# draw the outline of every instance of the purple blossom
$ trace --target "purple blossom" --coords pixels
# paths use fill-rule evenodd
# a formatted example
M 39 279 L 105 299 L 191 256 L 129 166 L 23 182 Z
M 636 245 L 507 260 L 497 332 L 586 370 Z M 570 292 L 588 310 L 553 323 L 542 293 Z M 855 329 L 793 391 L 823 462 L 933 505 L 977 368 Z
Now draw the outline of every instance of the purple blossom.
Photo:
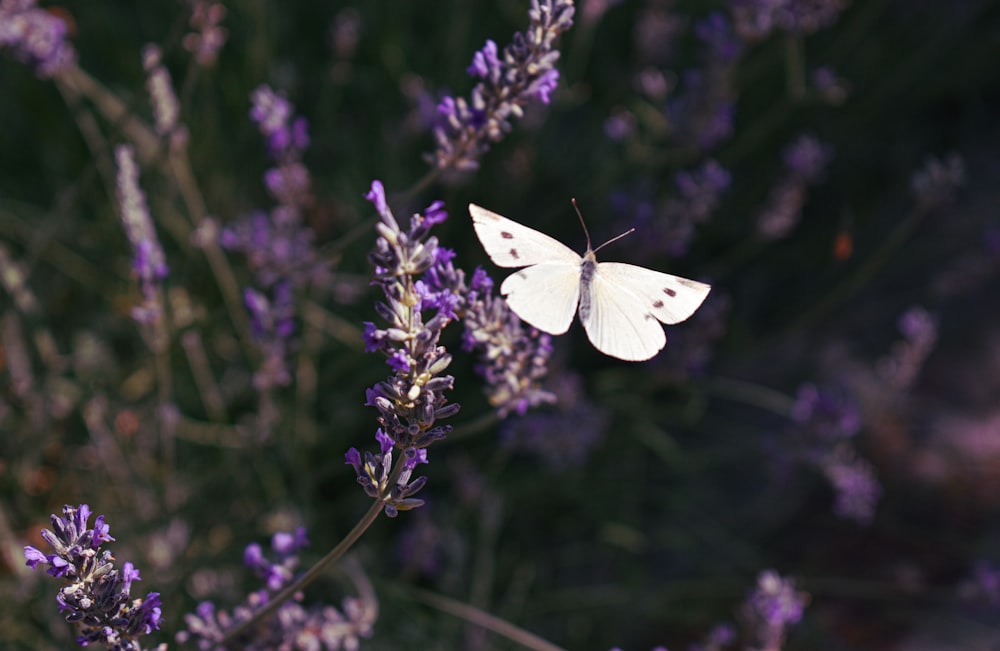
M 436 150 L 432 157 L 435 167 L 440 170 L 472 170 L 477 168 L 479 160 L 493 142 L 497 142 L 512 129 L 512 121 L 522 116 L 526 105 L 536 100 L 547 105 L 558 83 L 559 73 L 554 67 L 560 54 L 554 47 L 555 39 L 572 25 L 574 9 L 572 0 L 532 0 L 528 29 L 515 34 L 510 44 L 499 54 L 497 44 L 490 39 L 475 55 L 466 72 L 480 80 L 473 90 L 469 99 L 445 96 L 438 105 L 438 121 L 434 129 Z
M 553 350 L 550 336 L 526 325 L 511 311 L 506 302 L 494 291 L 494 282 L 483 269 L 477 268 L 465 294 L 463 350 L 478 352 L 477 373 L 485 379 L 488 400 L 502 418 L 513 412 L 524 416 L 529 408 L 554 402 L 555 397 L 541 387 L 541 381 L 547 374 L 547 366 Z
M 757 41 L 765 38 L 775 31 L 784 31 L 792 34 L 807 35 L 834 24 L 842 11 L 846 8 L 849 0 L 731 0 L 730 6 L 737 32 L 747 41 Z
M 139 280 L 144 300 L 142 305 L 133 310 L 133 318 L 140 322 L 149 323 L 158 319 L 162 313 L 162 302 L 159 291 L 162 280 L 167 276 L 168 268 L 149 213 L 145 195 L 139 185 L 139 170 L 135 160 L 134 149 L 129 145 L 119 145 L 115 151 L 118 170 L 117 191 L 121 217 L 126 235 L 134 250 L 133 269 Z
M 635 228 L 642 236 L 639 245 L 649 255 L 668 255 L 672 257 L 682 257 L 687 253 L 696 233 L 697 228 L 710 220 L 730 184 L 730 173 L 714 160 L 708 159 L 699 168 L 678 171 L 674 177 L 675 192 L 665 202 L 658 204 L 641 190 L 628 194 L 619 194 L 613 200 L 614 210 L 622 215 L 622 228 Z
M 823 463 L 823 470 L 835 492 L 834 512 L 838 517 L 853 520 L 863 525 L 869 525 L 874 517 L 876 507 L 881 495 L 882 489 L 877 479 L 874 467 L 868 462 L 858 457 L 847 447 L 839 447 Z
M 950 203 L 954 198 L 957 191 L 965 182 L 965 167 L 963 159 L 955 153 L 943 159 L 928 158 L 923 166 L 913 177 L 911 183 L 912 190 L 918 204 L 927 208 L 939 207 Z
M 294 315 L 294 297 L 290 284 L 285 282 L 276 284 L 272 289 L 270 297 L 249 287 L 244 290 L 244 301 L 250 316 L 250 325 L 251 331 L 263 355 L 263 360 L 254 375 L 254 385 L 260 390 L 267 390 L 291 384 L 291 371 L 289 367 L 290 350 L 293 344 L 292 339 L 295 330 Z
M 178 128 L 180 117 L 180 106 L 174 91 L 170 75 L 166 68 L 162 63 L 162 53 L 157 45 L 147 44 L 143 49 L 142 56 L 144 69 L 148 72 L 147 83 L 147 89 L 149 93 L 154 116 L 156 131 L 162 136 L 170 135 Z
M 860 429 L 861 423 L 859 406 L 843 391 L 819 387 L 808 383 L 800 386 L 792 412 L 792 417 L 796 424 L 797 431 L 817 441 L 827 443 L 854 437 Z
M 936 320 L 922 307 L 916 306 L 910 308 L 899 317 L 898 327 L 904 339 L 893 344 L 888 355 L 879 360 L 878 373 L 894 388 L 904 390 L 910 388 L 915 382 L 937 341 L 938 329 Z
M 72 46 L 67 40 L 68 27 L 63 19 L 36 6 L 35 0 L 0 0 L 0 51 L 8 51 L 15 58 L 34 70 L 35 74 L 41 78 L 49 78 L 75 64 L 76 54 Z
M 501 429 L 501 440 L 505 446 L 528 453 L 536 457 L 551 471 L 558 472 L 583 466 L 592 451 L 603 439 L 611 422 L 610 413 L 592 404 L 584 393 L 582 377 L 563 373 L 553 384 L 554 408 L 526 415 L 522 411 L 518 416 L 506 420 Z
M 808 600 L 808 595 L 795 590 L 793 582 L 782 577 L 772 569 L 759 573 L 756 589 L 748 596 L 744 609 L 755 630 L 755 635 L 762 651 L 776 651 L 781 650 L 787 627 L 800 621 Z
M 128 561 L 119 569 L 114 566 L 115 558 L 109 550 L 99 550 L 104 543 L 114 541 L 102 516 L 97 517 L 93 528 L 87 527 L 91 512 L 88 505 L 82 504 L 77 507 L 63 506 L 63 517 L 51 516 L 52 530 L 44 529 L 41 535 L 55 552 L 47 555 L 34 547 L 26 546 L 24 552 L 27 565 L 33 569 L 43 563 L 50 566 L 47 573 L 67 582 L 57 595 L 57 604 L 66 621 L 77 624 L 79 633 L 76 641 L 81 646 L 99 643 L 114 651 L 141 651 L 138 638 L 159 629 L 161 618 L 161 603 L 158 593 L 152 592 L 141 599 L 129 599 L 132 582 L 140 580 L 139 571 Z
M 358 480 L 368 495 L 384 501 L 386 514 L 393 518 L 399 511 L 419 507 L 423 501 L 412 497 L 426 483 L 427 477 L 409 481 L 416 466 L 427 461 L 426 447 L 447 435 L 451 428 L 435 422 L 458 413 L 459 405 L 447 403 L 444 391 L 452 389 L 454 377 L 441 374 L 451 363 L 451 355 L 437 342 L 443 330 L 456 316 L 457 299 L 448 296 L 462 282 L 460 273 L 451 266 L 452 254 L 443 252 L 429 230 L 446 218 L 442 202 L 434 202 L 423 215 L 417 214 L 411 218 L 408 230 L 403 231 L 389 208 L 382 183 L 376 180 L 366 196 L 379 214 L 377 245 L 369 257 L 375 270 L 373 284 L 381 286 L 385 300 L 375 304 L 376 311 L 387 323 L 385 329 L 366 323 L 364 337 L 367 350 L 384 354 L 394 374 L 366 391 L 366 403 L 378 410 L 380 427 L 375 435 L 381 449 L 380 455 L 350 449 L 345 462 L 354 467 Z M 395 448 L 401 452 L 403 467 L 395 484 L 388 486 Z
M 818 183 L 832 155 L 832 148 L 809 134 L 805 134 L 786 146 L 782 155 L 785 166 L 785 173 L 772 189 L 763 209 L 759 213 L 757 219 L 758 233 L 764 238 L 770 240 L 786 237 L 799 222 L 808 194 L 808 188 Z
M 209 0 L 191 0 L 192 10 L 189 24 L 193 31 L 184 35 L 182 42 L 184 48 L 193 55 L 196 63 L 202 66 L 210 66 L 214 64 L 220 51 L 227 39 L 227 30 L 220 25 L 226 14 L 226 7 L 220 2 L 213 2 Z
M 378 613 L 378 605 L 372 586 L 359 570 L 350 567 L 347 572 L 359 592 L 359 597 L 345 597 L 340 609 L 322 603 L 309 607 L 302 605 L 302 593 L 281 604 L 275 615 L 267 618 L 227 642 L 227 647 L 220 646 L 228 632 L 253 618 L 259 610 L 270 603 L 274 595 L 294 581 L 300 560 L 297 554 L 308 545 L 305 529 L 301 527 L 294 532 L 277 532 L 271 539 L 271 560 L 259 544 L 249 544 L 244 553 L 244 561 L 264 583 L 264 588 L 249 594 L 245 602 L 229 612 L 218 608 L 210 600 L 199 604 L 194 613 L 185 614 L 186 629 L 176 635 L 178 643 L 195 642 L 196 648 L 207 651 L 223 648 L 237 648 L 249 651 L 266 651 L 279 648 L 289 648 L 334 651 L 359 648 L 360 640 L 371 636 Z

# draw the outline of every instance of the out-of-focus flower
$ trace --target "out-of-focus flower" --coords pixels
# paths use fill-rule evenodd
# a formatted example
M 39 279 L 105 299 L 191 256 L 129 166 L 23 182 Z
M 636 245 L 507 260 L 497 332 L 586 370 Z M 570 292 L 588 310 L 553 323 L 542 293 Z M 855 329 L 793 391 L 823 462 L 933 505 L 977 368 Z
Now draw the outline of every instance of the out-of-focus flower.
M 157 237 L 149 212 L 144 193 L 139 185 L 139 169 L 135 159 L 134 149 L 129 145 L 119 145 L 115 152 L 118 169 L 117 190 L 121 216 L 126 235 L 134 250 L 133 270 L 139 279 L 144 299 L 143 305 L 133 309 L 132 315 L 138 322 L 149 323 L 159 319 L 163 310 L 160 295 L 160 286 L 168 271 L 164 254 Z
M 748 597 L 743 609 L 744 614 L 753 630 L 758 644 L 755 648 L 761 651 L 779 651 L 782 647 L 788 627 L 799 622 L 803 615 L 804 609 L 808 602 L 808 594 L 795 590 L 792 580 L 781 577 L 775 570 L 765 570 L 759 574 L 756 588 Z
M 563 373 L 554 381 L 553 394 L 555 403 L 552 409 L 508 419 L 501 428 L 501 439 L 504 445 L 526 452 L 536 457 L 552 471 L 559 472 L 582 466 L 587 460 L 592 450 L 603 438 L 611 421 L 610 413 L 589 403 L 584 391 L 582 377 Z
M 182 42 L 185 49 L 191 53 L 198 64 L 204 66 L 212 66 L 217 59 L 219 52 L 226 42 L 227 32 L 225 28 L 220 25 L 226 14 L 226 7 L 220 2 L 213 2 L 209 0 L 191 0 L 191 15 L 189 24 L 193 31 L 184 35 Z
M 879 375 L 896 389 L 908 389 L 914 384 L 927 358 L 933 349 L 936 342 L 938 333 L 936 320 L 922 307 L 914 306 L 899 316 L 898 327 L 904 338 L 893 344 L 889 354 L 881 359 L 878 366 Z
M 831 148 L 810 134 L 800 136 L 783 150 L 785 173 L 772 189 L 765 205 L 757 217 L 757 230 L 762 237 L 768 240 L 780 239 L 786 236 L 798 223 L 808 195 L 808 188 L 819 182 L 832 155 Z
M 731 0 L 730 7 L 736 29 L 742 38 L 748 41 L 757 41 L 765 38 L 776 30 L 799 35 L 807 35 L 834 24 L 841 13 L 848 4 L 848 0 Z
M 943 159 L 928 158 L 924 165 L 913 177 L 911 183 L 912 190 L 917 201 L 921 206 L 932 208 L 943 206 L 952 201 L 959 187 L 965 183 L 965 167 L 963 159 L 958 154 L 952 154 Z
M 68 26 L 63 18 L 37 7 L 35 0 L 0 0 L 0 51 L 9 51 L 14 57 L 34 70 L 35 74 L 42 78 L 49 78 L 75 63 L 76 54 L 73 48 L 67 40 Z
M 178 643 L 193 642 L 201 651 L 211 651 L 224 648 L 238 648 L 247 651 L 270 651 L 274 649 L 305 649 L 319 651 L 358 651 L 361 640 L 371 636 L 378 613 L 378 604 L 373 588 L 360 570 L 348 565 L 348 573 L 359 592 L 359 597 L 348 597 L 343 600 L 341 609 L 321 604 L 308 607 L 302 605 L 303 596 L 300 592 L 279 607 L 277 612 L 220 646 L 228 632 L 248 621 L 278 593 L 296 578 L 295 571 L 299 564 L 299 552 L 308 545 L 305 529 L 301 527 L 294 532 L 278 532 L 272 537 L 271 546 L 272 560 L 266 557 L 261 546 L 255 543 L 248 546 L 244 553 L 244 562 L 265 583 L 265 587 L 249 594 L 245 603 L 229 611 L 219 609 L 210 600 L 199 604 L 194 613 L 185 614 L 186 629 L 176 635 Z

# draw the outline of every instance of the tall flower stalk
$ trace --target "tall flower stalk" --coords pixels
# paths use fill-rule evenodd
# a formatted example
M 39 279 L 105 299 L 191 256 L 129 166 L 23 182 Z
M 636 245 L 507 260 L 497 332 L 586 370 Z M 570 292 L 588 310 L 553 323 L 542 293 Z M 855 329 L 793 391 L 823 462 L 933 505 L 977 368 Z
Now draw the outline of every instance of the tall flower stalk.
M 432 203 L 423 213 L 412 216 L 408 230 L 403 230 L 389 208 L 382 183 L 375 180 L 366 198 L 374 204 L 381 220 L 376 226 L 379 237 L 369 259 L 375 267 L 374 283 L 382 288 L 385 300 L 376 303 L 376 310 L 388 326 L 380 329 L 373 323 L 365 323 L 366 350 L 382 352 L 395 373 L 368 390 L 366 404 L 377 408 L 380 427 L 375 434 L 381 452 L 375 454 L 351 448 L 346 455 L 347 463 L 354 467 L 358 480 L 368 495 L 384 502 L 386 515 L 393 517 L 400 511 L 419 507 L 424 502 L 413 497 L 427 481 L 426 476 L 411 480 L 416 465 L 427 463 L 427 447 L 448 434 L 452 427 L 436 423 L 457 413 L 460 405 L 447 402 L 444 392 L 453 388 L 454 377 L 443 374 L 453 358 L 438 342 L 443 329 L 457 317 L 455 310 L 461 300 L 450 290 L 434 288 L 419 278 L 437 262 L 449 260 L 453 253 L 439 246 L 436 237 L 430 236 L 430 229 L 447 217 L 441 202 Z M 402 458 L 402 464 L 394 467 L 394 450 Z

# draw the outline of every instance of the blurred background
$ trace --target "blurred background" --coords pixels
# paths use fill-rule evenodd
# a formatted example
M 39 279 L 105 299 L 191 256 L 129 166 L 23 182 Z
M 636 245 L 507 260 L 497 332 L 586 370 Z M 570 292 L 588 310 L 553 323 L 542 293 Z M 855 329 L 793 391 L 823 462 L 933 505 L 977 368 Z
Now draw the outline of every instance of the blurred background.
M 486 399 L 474 356 L 462 351 L 459 326 L 445 330 L 459 412 L 451 437 L 430 447 L 424 508 L 375 522 L 351 551 L 378 594 L 380 615 L 366 649 L 523 649 L 418 599 L 411 588 L 428 589 L 523 627 L 566 649 L 686 649 L 730 622 L 739 649 L 756 643 L 743 603 L 765 569 L 791 579 L 809 602 L 780 645 L 788 649 L 986 650 L 1000 648 L 1000 127 L 1000 5 L 989 0 L 823 0 L 764 3 L 753 1 L 585 0 L 558 42 L 560 81 L 548 104 L 534 102 L 472 170 L 428 176 L 439 100 L 468 95 L 475 82 L 465 70 L 487 38 L 502 47 L 528 26 L 529 0 L 323 3 L 247 0 L 218 9 L 216 56 L 197 60 L 191 2 L 66 2 L 44 8 L 63 19 L 80 68 L 94 87 L 45 78 L 0 47 L 0 585 L 0 629 L 9 649 L 71 649 L 74 634 L 53 603 L 58 582 L 24 567 L 22 550 L 65 504 L 87 503 L 110 524 L 115 557 L 142 570 L 141 590 L 161 592 L 165 625 L 156 640 L 169 641 L 198 601 L 232 609 L 256 584 L 241 564 L 244 546 L 305 525 L 311 541 L 304 567 L 337 544 L 371 504 L 343 459 L 348 448 L 375 449 L 376 410 L 365 405 L 365 390 L 392 373 L 383 356 L 364 351 L 363 322 L 379 322 L 367 256 L 374 246 L 376 212 L 363 196 L 378 178 L 400 220 L 440 199 L 451 217 L 433 231 L 469 276 L 478 264 L 501 280 L 474 235 L 465 207 L 472 201 L 584 250 L 585 240 L 569 200 L 576 197 L 595 243 L 636 227 L 638 231 L 601 251 L 601 259 L 624 261 L 712 283 L 712 293 L 694 318 L 666 329 L 668 347 L 650 362 L 625 363 L 597 353 L 578 324 L 556 339 L 544 385 L 557 403 L 501 418 Z M 254 285 L 254 261 L 245 249 L 204 245 L 275 205 L 262 176 L 274 162 L 250 111 L 250 94 L 263 83 L 284 96 L 309 126 L 301 161 L 312 178 L 301 221 L 309 275 L 292 300 L 294 333 L 281 344 L 288 377 L 262 386 L 266 344 L 240 330 L 217 265 L 227 264 L 239 288 Z M 181 141 L 139 150 L 140 179 L 169 271 L 163 283 L 168 326 L 153 330 L 132 318 L 143 298 L 118 210 L 112 149 L 154 124 L 141 52 L 157 43 L 180 103 Z M 306 591 L 306 602 L 337 604 L 353 589 L 334 572 Z M 171 147 L 186 153 L 189 175 L 172 166 Z M 192 187 L 203 204 L 200 223 L 192 213 Z

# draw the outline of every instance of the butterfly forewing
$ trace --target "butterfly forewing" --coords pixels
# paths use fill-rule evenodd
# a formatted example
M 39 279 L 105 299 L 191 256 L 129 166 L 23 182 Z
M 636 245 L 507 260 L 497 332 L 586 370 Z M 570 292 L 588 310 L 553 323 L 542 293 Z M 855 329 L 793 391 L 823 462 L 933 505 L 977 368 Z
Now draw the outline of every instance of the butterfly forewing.
M 711 288 L 708 284 L 624 263 L 607 262 L 598 264 L 597 274 L 614 286 L 625 287 L 633 294 L 643 298 L 644 311 L 652 314 L 657 319 L 666 324 L 674 324 L 684 321 L 694 313 L 706 298 Z
M 580 284 L 579 263 L 546 263 L 535 265 L 515 272 L 506 278 L 499 289 L 511 310 L 527 323 L 544 332 L 555 335 L 563 334 L 567 331 L 572 321 L 579 300 Z
M 599 264 L 588 284 L 584 284 L 580 290 L 584 293 L 580 306 L 580 318 L 590 341 L 602 353 L 627 361 L 640 361 L 650 359 L 665 346 L 666 338 L 662 326 L 652 312 L 645 297 L 632 291 L 628 285 L 620 283 L 620 279 L 606 276 L 603 272 L 606 264 Z
M 580 264 L 581 256 L 557 240 L 536 230 L 520 224 L 474 204 L 469 204 L 469 210 L 473 220 L 475 230 L 487 253 L 494 263 L 502 267 L 520 267 L 546 263 Z

